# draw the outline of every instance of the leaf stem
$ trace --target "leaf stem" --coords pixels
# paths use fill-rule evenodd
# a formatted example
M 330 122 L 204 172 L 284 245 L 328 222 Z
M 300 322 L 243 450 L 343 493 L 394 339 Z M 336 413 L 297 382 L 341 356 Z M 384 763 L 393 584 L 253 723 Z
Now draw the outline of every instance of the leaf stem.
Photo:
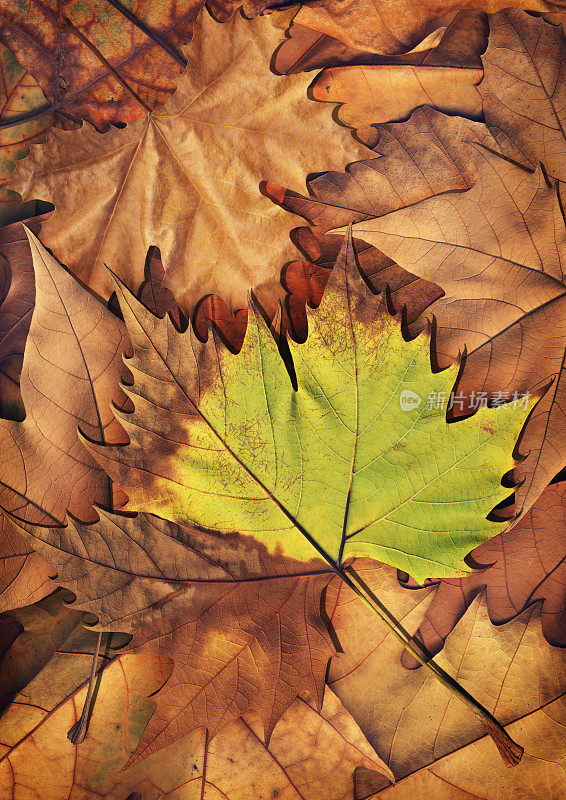
M 334 570 L 344 582 L 356 595 L 389 629 L 418 662 L 430 671 L 440 683 L 470 707 L 494 742 L 507 766 L 516 766 L 520 761 L 525 750 L 512 739 L 501 725 L 486 708 L 482 705 L 449 674 L 432 659 L 428 659 L 411 644 L 407 633 L 396 619 L 373 593 L 352 567 L 344 568 L 337 565 Z
M 68 732 L 67 737 L 74 745 L 80 744 L 85 738 L 88 726 L 96 677 L 98 659 L 101 645 L 102 636 L 102 632 L 99 632 L 96 646 L 94 652 L 90 677 L 87 694 L 81 715 L 79 719 L 71 728 Z

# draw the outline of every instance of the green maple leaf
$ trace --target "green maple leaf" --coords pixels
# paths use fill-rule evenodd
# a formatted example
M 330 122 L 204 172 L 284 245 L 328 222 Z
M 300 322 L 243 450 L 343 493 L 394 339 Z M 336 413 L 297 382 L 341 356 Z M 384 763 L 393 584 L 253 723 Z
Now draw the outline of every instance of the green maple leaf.
M 235 357 L 215 338 L 204 345 L 190 332 L 181 335 L 167 318 L 161 321 L 145 309 L 123 285 L 116 285 L 135 355 L 127 362 L 135 380 L 125 389 L 136 407 L 132 414 L 117 414 L 132 441 L 127 447 L 89 446 L 104 468 L 129 494 L 132 510 L 142 510 L 176 522 L 193 524 L 224 533 L 237 531 L 262 541 L 270 551 L 305 561 L 313 557 L 313 548 L 335 566 L 354 556 L 368 556 L 400 568 L 421 581 L 430 576 L 450 576 L 466 568 L 463 559 L 470 550 L 502 529 L 485 516 L 509 492 L 500 485 L 503 474 L 512 467 L 512 448 L 527 413 L 511 404 L 495 409 L 484 408 L 465 421 L 447 424 L 442 404 L 431 408 L 425 398 L 448 396 L 456 376 L 456 366 L 436 375 L 430 371 L 429 338 L 424 334 L 409 342 L 404 341 L 399 324 L 365 286 L 356 268 L 348 236 L 318 310 L 309 312 L 309 335 L 305 345 L 290 344 L 299 388 L 294 390 L 271 333 L 251 303 L 243 350 Z M 408 412 L 400 406 L 401 393 L 420 398 Z

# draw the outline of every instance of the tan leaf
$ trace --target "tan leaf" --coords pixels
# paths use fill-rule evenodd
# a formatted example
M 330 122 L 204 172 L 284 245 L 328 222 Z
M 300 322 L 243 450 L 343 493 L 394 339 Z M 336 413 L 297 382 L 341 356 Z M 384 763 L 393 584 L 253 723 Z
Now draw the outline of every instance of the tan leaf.
M 502 764 L 490 758 L 490 743 L 484 738 L 463 747 L 438 760 L 433 764 L 409 775 L 392 788 L 380 791 L 373 797 L 385 800 L 405 800 L 409 797 L 425 797 L 437 800 L 501 800 L 510 796 L 517 800 L 538 800 L 543 797 L 553 800 L 560 800 L 566 792 L 566 774 L 564 764 L 566 756 L 564 725 L 566 721 L 566 706 L 564 695 L 507 726 L 507 731 L 513 737 L 528 744 L 519 766 L 507 771 Z
M 525 13 L 509 10 L 493 16 L 490 20 L 489 46 L 482 58 L 484 69 L 484 78 L 478 88 L 483 100 L 483 108 L 486 122 L 502 150 L 510 157 L 533 166 L 543 163 L 549 174 L 562 180 L 566 180 L 566 142 L 564 130 L 566 122 L 566 62 L 565 41 L 561 29 Z
M 67 273 L 30 233 L 36 285 L 36 302 L 27 341 L 20 386 L 27 416 L 23 422 L 0 420 L 0 495 L 2 508 L 22 519 L 47 524 L 62 520 L 67 510 L 85 520 L 97 518 L 91 504 L 95 501 L 107 506 L 112 506 L 111 484 L 78 439 L 78 426 L 95 439 L 105 441 L 117 425 L 110 406 L 111 401 L 124 402 L 117 385 L 124 369 L 121 357 L 127 341 L 123 326 L 111 313 Z
M 149 245 L 159 246 L 169 286 L 185 313 L 205 294 L 216 293 L 235 308 L 245 305 L 246 289 L 269 283 L 265 291 L 273 303 L 281 266 L 295 256 L 288 236 L 293 221 L 259 194 L 259 182 L 274 173 L 300 189 L 307 169 L 326 169 L 360 157 L 363 148 L 333 122 L 327 109 L 305 97 L 309 80 L 304 76 L 277 77 L 269 71 L 269 62 L 280 35 L 267 17 L 250 22 L 238 16 L 222 26 L 205 14 L 197 20 L 194 40 L 185 51 L 189 64 L 176 93 L 162 110 L 126 129 L 102 135 L 87 126 L 76 132 L 53 131 L 48 145 L 34 147 L 23 171 L 17 171 L 9 185 L 27 197 L 51 198 L 57 209 L 43 227 L 42 241 L 80 278 L 105 298 L 112 292 L 105 263 L 136 292 L 144 277 L 142 269 Z
M 357 66 L 333 67 L 323 70 L 313 81 L 311 91 L 316 100 L 340 104 L 336 113 L 339 120 L 346 125 L 358 129 L 358 135 L 370 145 L 377 141 L 378 134 L 370 126 L 407 119 L 418 106 L 430 106 L 450 115 L 457 114 L 475 120 L 483 118 L 481 97 L 476 88 L 483 76 L 480 54 L 485 50 L 489 28 L 485 14 L 460 12 L 446 29 L 437 46 L 392 59 L 382 58 L 383 64 L 377 58 Z
M 56 571 L 37 553 L 32 550 L 28 541 L 22 537 L 15 525 L 2 513 L 0 519 L 0 614 L 8 611 L 34 603 L 50 593 L 57 587 L 53 580 Z
M 392 769 L 398 780 L 483 737 L 480 721 L 462 713 L 463 706 L 423 670 L 406 671 L 401 662 L 403 648 L 355 598 L 352 593 L 335 579 L 327 592 L 327 610 L 344 653 L 331 662 L 329 684 L 355 718 L 371 744 Z M 562 695 L 566 651 L 549 647 L 543 638 L 538 608 L 532 607 L 510 622 L 494 627 L 491 623 L 482 597 L 476 597 L 447 640 L 444 649 L 436 658 L 437 663 L 448 671 L 506 725 L 546 705 Z M 408 630 L 414 630 L 420 623 L 432 596 L 429 589 L 419 589 L 401 594 L 394 574 L 389 568 L 362 561 L 355 564 L 357 573 Z M 493 743 L 485 742 L 486 762 L 496 761 Z M 517 738 L 528 750 L 529 738 Z
M 412 63 L 412 59 L 416 59 L 415 63 L 419 63 L 424 51 L 436 46 L 451 23 L 454 13 L 436 21 L 440 27 L 430 33 L 427 37 L 408 53 L 401 56 L 387 56 L 373 53 L 350 47 L 339 40 L 297 23 L 293 20 L 285 32 L 285 39 L 274 53 L 273 68 L 280 74 L 289 74 L 334 66 L 345 65 L 395 63 L 402 59 L 404 63 Z
M 72 800 L 123 800 L 127 798 L 147 800 L 214 800 L 220 796 L 229 800 L 243 800 L 247 797 L 285 797 L 291 800 L 354 800 L 354 786 L 361 771 L 366 784 L 393 781 L 392 774 L 368 744 L 360 730 L 334 694 L 328 689 L 320 713 L 303 700 L 296 700 L 277 725 L 268 748 L 257 734 L 255 720 L 237 720 L 211 741 L 202 728 L 132 768 L 121 771 L 151 713 L 153 702 L 146 697 L 157 689 L 167 675 L 166 659 L 121 655 L 102 672 L 87 739 L 76 747 L 66 739 L 66 731 L 80 713 L 86 690 L 73 676 L 82 656 L 69 654 L 65 663 L 54 658 L 42 674 L 19 695 L 1 718 L 0 789 L 5 800 L 60 800 L 61 796 Z M 44 689 L 47 677 L 57 686 L 53 701 Z
M 493 13 L 507 7 L 512 0 L 422 0 L 418 2 L 411 0 L 395 0 L 372 2 L 368 0 L 320 0 L 316 3 L 303 5 L 295 18 L 296 23 L 323 33 L 341 41 L 350 47 L 377 53 L 399 54 L 408 51 L 425 38 L 430 31 L 438 27 L 437 19 L 451 12 L 462 10 L 477 10 Z M 515 0 L 512 6 L 535 11 L 551 11 L 557 4 L 543 0 Z

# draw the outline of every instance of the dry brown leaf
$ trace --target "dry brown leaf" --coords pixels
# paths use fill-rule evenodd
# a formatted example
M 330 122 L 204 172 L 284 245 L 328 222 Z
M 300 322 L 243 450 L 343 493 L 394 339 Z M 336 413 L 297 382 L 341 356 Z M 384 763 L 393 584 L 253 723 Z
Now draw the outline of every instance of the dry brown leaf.
M 0 793 L 8 800 L 29 800 L 40 797 L 44 800 L 59 800 L 63 797 L 83 800 L 97 797 L 81 785 L 91 769 L 94 774 L 91 779 L 95 787 L 104 780 L 106 770 L 116 779 L 115 775 L 124 761 L 124 748 L 136 740 L 153 709 L 153 703 L 146 696 L 157 688 L 167 676 L 168 666 L 158 659 L 145 659 L 141 666 L 133 656 L 119 658 L 104 671 L 90 726 L 91 736 L 76 748 L 67 738 L 67 732 L 80 715 L 85 696 L 92 656 L 64 652 L 56 654 L 38 676 L 21 693 L 17 694 L 0 719 Z M 127 793 L 114 795 L 115 800 L 125 800 Z M 104 772 L 97 775 L 97 766 Z
M 339 40 L 292 21 L 285 31 L 285 39 L 275 51 L 272 63 L 274 70 L 280 74 L 289 74 L 334 66 L 345 65 L 396 63 L 401 60 L 405 63 L 419 63 L 426 51 L 436 46 L 451 23 L 453 15 L 448 15 L 447 19 L 437 20 L 438 24 L 443 26 L 433 31 L 410 52 L 402 56 L 389 56 L 367 52 L 349 47 Z
M 491 746 L 485 737 L 440 759 L 430 766 L 414 772 L 403 779 L 394 788 L 386 788 L 374 795 L 375 800 L 405 800 L 412 797 L 429 798 L 436 800 L 506 800 L 511 797 L 515 800 L 539 800 L 544 797 L 550 800 L 560 800 L 566 794 L 566 753 L 564 731 L 566 720 L 566 703 L 563 695 L 506 727 L 511 736 L 528 744 L 521 762 L 512 771 L 491 758 Z
M 17 194 L 5 188 L 4 184 L 14 169 L 17 161 L 28 156 L 30 145 L 45 141 L 45 135 L 54 120 L 50 113 L 40 113 L 48 104 L 36 82 L 18 63 L 9 49 L 0 44 L 0 224 L 7 224 L 15 218 L 23 219 Z M 15 121 L 23 117 L 29 118 L 20 124 Z
M 330 663 L 329 684 L 355 718 L 368 740 L 393 771 L 398 780 L 483 737 L 480 721 L 462 713 L 461 702 L 447 694 L 434 678 L 423 670 L 406 670 L 401 663 L 403 647 L 355 597 L 346 587 L 340 588 L 336 578 L 327 592 L 327 609 L 343 652 Z M 532 607 L 513 620 L 496 628 L 491 624 L 483 598 L 478 596 L 458 623 L 435 661 L 452 675 L 506 725 L 544 706 L 562 695 L 566 651 L 548 646 L 543 637 L 537 607 Z M 394 573 L 388 568 L 365 560 L 355 563 L 355 569 L 365 582 L 408 630 L 414 630 L 420 623 L 432 596 L 430 588 L 401 593 Z M 487 741 L 485 748 L 488 763 L 497 760 L 493 743 Z M 528 738 L 518 738 L 528 751 Z
M 135 0 L 127 4 L 111 0 L 87 0 L 78 3 L 73 0 L 42 0 L 26 1 L 0 0 L 0 40 L 11 49 L 22 66 L 36 78 L 63 127 L 71 127 L 84 118 L 103 131 L 108 130 L 111 124 L 132 122 L 145 116 L 148 110 L 158 108 L 174 93 L 180 73 L 186 65 L 180 46 L 190 41 L 195 20 L 205 5 L 205 0 L 161 0 L 154 2 Z M 255 0 L 243 3 L 230 0 L 209 0 L 208 7 L 219 19 L 226 20 L 241 5 L 249 16 L 260 12 L 267 3 Z
M 266 185 L 266 195 L 293 213 L 305 217 L 318 233 L 351 223 L 362 222 L 414 204 L 433 195 L 449 191 L 464 191 L 474 185 L 477 175 L 477 162 L 474 142 L 494 143 L 484 125 L 458 117 L 448 117 L 426 106 L 415 111 L 408 122 L 382 125 L 369 134 L 374 152 L 369 158 L 367 152 L 363 160 L 348 165 L 345 171 L 323 173 L 307 180 L 308 197 L 271 182 Z
M 370 59 L 359 57 L 347 66 L 333 66 L 322 71 L 313 81 L 310 90 L 316 100 L 341 104 L 336 110 L 337 119 L 344 124 L 357 129 L 360 139 L 373 145 L 377 140 L 377 132 L 369 126 L 407 119 L 415 109 L 421 106 L 430 106 L 451 115 L 458 114 L 477 121 L 483 117 L 481 97 L 476 88 L 483 76 L 480 54 L 485 50 L 489 28 L 485 13 L 462 12 L 446 27 L 438 44 L 432 48 L 424 47 L 402 57 Z M 287 52 L 282 47 L 278 54 L 280 63 Z
M 24 539 L 16 527 L 4 514 L 0 514 L 0 614 L 8 611 L 34 603 L 54 591 L 56 585 L 53 581 L 55 570 L 37 553 L 32 550 L 29 544 L 29 540 Z
M 407 52 L 443 23 L 439 18 L 445 15 L 462 10 L 477 10 L 493 13 L 507 7 L 511 2 L 514 7 L 542 12 L 552 11 L 560 4 L 543 0 L 457 0 L 379 0 L 375 2 L 368 0 L 319 0 L 302 6 L 295 18 L 296 23 L 344 42 L 349 47 L 375 53 L 398 54 Z
M 78 426 L 94 439 L 105 440 L 119 429 L 110 406 L 111 401 L 124 402 L 117 383 L 124 370 L 121 357 L 128 341 L 122 324 L 54 260 L 30 232 L 36 284 L 36 301 L 27 342 L 21 380 L 21 388 L 26 414 L 24 422 L 0 420 L 0 501 L 2 508 L 23 519 L 41 524 L 52 524 L 63 519 L 67 510 L 84 520 L 97 518 L 92 506 L 95 501 L 107 506 L 113 503 L 111 483 L 79 441 Z
M 286 267 L 282 275 L 282 283 L 287 292 L 286 303 L 287 316 L 282 319 L 293 338 L 298 341 L 305 341 L 308 329 L 306 307 L 316 308 L 320 303 L 328 280 L 343 242 L 343 236 L 330 234 L 322 235 L 314 233 L 309 227 L 294 229 L 292 236 L 297 247 L 305 254 L 309 261 L 294 261 Z M 415 322 L 428 306 L 443 295 L 443 291 L 437 285 L 411 274 L 399 267 L 391 260 L 361 240 L 353 239 L 353 246 L 358 266 L 366 282 L 374 292 L 385 292 L 388 309 L 393 313 L 401 312 L 403 325 L 410 325 L 413 336 L 423 328 Z
M 69 606 L 73 598 L 70 592 L 60 589 L 36 603 L 10 612 L 10 617 L 17 622 L 22 631 L 2 659 L 0 673 L 0 711 L 4 710 L 20 692 L 26 693 L 28 684 L 35 679 L 35 687 L 40 686 L 44 696 L 55 706 L 60 701 L 61 681 L 61 670 L 71 675 L 75 688 L 88 678 L 98 635 L 83 626 L 88 615 Z M 105 663 L 111 652 L 110 647 L 122 645 L 128 637 L 116 635 L 108 638 L 99 659 L 100 666 Z
M 515 527 L 498 535 L 472 552 L 474 563 L 487 566 L 483 569 L 477 569 L 460 579 L 440 581 L 434 597 L 416 634 L 417 643 L 424 644 L 427 653 L 434 656 L 442 649 L 447 636 L 479 593 L 485 589 L 488 614 L 496 626 L 507 622 L 535 603 L 541 603 L 540 615 L 543 633 L 548 643 L 558 646 L 566 647 L 566 547 L 564 542 L 566 527 L 566 482 L 555 486 L 549 486 L 530 510 Z M 407 651 L 403 658 L 404 665 L 413 668 L 421 666 Z M 408 576 L 401 575 L 404 585 L 409 586 Z
M 123 631 L 135 635 L 129 649 L 174 658 L 173 674 L 157 697 L 158 708 L 144 733 L 133 758 L 136 762 L 200 726 L 206 726 L 212 734 L 251 709 L 259 715 L 267 738 L 278 720 L 299 693 L 306 690 L 320 706 L 326 668 L 333 649 L 319 613 L 320 593 L 328 581 L 327 567 L 318 559 L 307 564 L 269 555 L 265 547 L 236 534 L 229 536 L 189 529 L 143 513 L 134 518 L 100 513 L 98 524 L 85 526 L 69 520 L 65 529 L 28 528 L 36 546 L 57 568 L 60 582 L 75 593 L 79 606 L 97 614 L 106 629 Z
M 159 246 L 167 274 L 167 284 L 186 313 L 205 294 L 219 293 L 230 306 L 244 306 L 247 289 L 269 283 L 271 289 L 265 292 L 273 304 L 281 266 L 295 256 L 288 236 L 293 220 L 259 194 L 259 182 L 275 174 L 300 189 L 307 169 L 326 169 L 360 157 L 364 149 L 333 123 L 327 109 L 307 99 L 308 78 L 302 76 L 278 77 L 269 72 L 269 61 L 280 34 L 267 17 L 250 22 L 238 16 L 222 26 L 205 14 L 198 19 L 194 38 L 186 52 L 189 64 L 176 92 L 164 109 L 124 130 L 101 135 L 87 126 L 76 132 L 53 131 L 48 145 L 34 147 L 23 171 L 17 170 L 10 185 L 27 197 L 52 198 L 57 210 L 43 226 L 42 241 L 82 280 L 107 299 L 112 289 L 104 264 L 118 274 L 135 293 L 144 278 L 143 267 L 149 245 Z
M 533 167 L 543 164 L 551 176 L 566 180 L 566 140 L 564 130 L 566 122 L 566 58 L 565 41 L 561 29 L 533 16 L 510 9 L 490 18 L 490 31 L 488 48 L 483 56 L 484 78 L 478 88 L 483 100 L 483 109 L 486 123 L 505 154 Z
M 25 412 L 19 388 L 19 384 L 24 350 L 35 300 L 35 284 L 31 254 L 28 239 L 23 227 L 19 222 L 0 229 L 0 416 L 6 419 L 23 420 Z
M 368 744 L 361 731 L 333 693 L 327 690 L 321 711 L 303 699 L 294 702 L 276 725 L 268 747 L 263 741 L 261 719 L 253 713 L 229 725 L 213 739 L 201 728 L 120 775 L 156 705 L 146 697 L 156 692 L 170 674 L 169 658 L 115 655 L 106 644 L 98 668 L 111 661 L 100 677 L 86 741 L 74 748 L 65 735 L 80 713 L 97 634 L 81 626 L 85 615 L 66 605 L 67 592 L 57 592 L 39 603 L 15 612 L 13 618 L 2 617 L 19 636 L 13 645 L 9 636 L 0 636 L 8 649 L 0 674 L 0 706 L 6 709 L 0 723 L 0 785 L 6 798 L 12 798 L 10 776 L 18 787 L 17 800 L 73 798 L 83 800 L 103 796 L 109 800 L 123 800 L 135 791 L 145 800 L 214 798 L 219 790 L 231 800 L 243 800 L 253 791 L 277 792 L 294 800 L 316 800 L 319 792 L 330 800 L 358 800 L 360 786 L 380 785 L 378 772 L 390 781 L 394 778 Z M 232 560 L 245 570 L 251 558 L 233 543 Z M 109 643 L 113 647 L 122 644 L 115 634 Z
M 354 785 L 361 771 L 365 783 L 393 780 L 390 772 L 369 746 L 355 722 L 329 689 L 320 713 L 304 701 L 297 699 L 278 723 L 268 748 L 257 736 L 255 720 L 234 722 L 211 741 L 202 728 L 134 767 L 120 773 L 152 711 L 153 701 L 146 699 L 167 677 L 166 659 L 120 655 L 102 673 L 87 740 L 75 747 L 66 739 L 66 731 L 79 714 L 87 688 L 76 677 L 82 672 L 81 655 L 70 652 L 64 660 L 57 655 L 6 711 L 0 722 L 1 751 L 0 764 L 0 787 L 6 800 L 60 800 L 61 796 L 73 800 L 126 800 L 214 800 L 220 796 L 229 800 L 243 800 L 248 797 L 285 797 L 291 800 L 315 800 L 322 795 L 327 800 L 357 800 L 364 795 L 354 794 Z M 49 694 L 46 681 L 51 680 L 56 690 Z

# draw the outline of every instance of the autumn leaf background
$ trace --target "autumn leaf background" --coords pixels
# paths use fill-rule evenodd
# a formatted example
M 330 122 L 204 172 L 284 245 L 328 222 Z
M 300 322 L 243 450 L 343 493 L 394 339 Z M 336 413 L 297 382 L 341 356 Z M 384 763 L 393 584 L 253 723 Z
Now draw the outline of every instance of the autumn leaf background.
M 303 4 L 182 0 L 0 0 L 0 797 L 9 800 L 193 800 L 409 798 L 559 800 L 565 796 L 566 519 L 565 273 L 566 71 L 563 3 L 546 0 L 307 1 Z

